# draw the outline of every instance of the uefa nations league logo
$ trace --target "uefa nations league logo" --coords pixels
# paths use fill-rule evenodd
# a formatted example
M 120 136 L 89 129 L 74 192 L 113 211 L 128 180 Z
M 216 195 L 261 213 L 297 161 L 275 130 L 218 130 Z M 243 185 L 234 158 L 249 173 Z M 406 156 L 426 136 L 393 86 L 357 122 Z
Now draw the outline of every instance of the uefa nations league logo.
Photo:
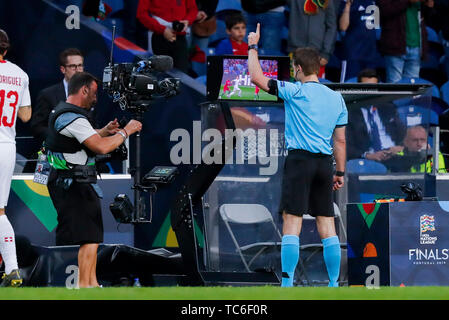
M 425 245 L 431 244 L 435 244 L 437 240 L 437 236 L 432 236 L 432 232 L 436 232 L 435 225 L 435 217 L 433 216 L 427 215 L 424 215 L 420 216 L 420 244 L 427 244 Z

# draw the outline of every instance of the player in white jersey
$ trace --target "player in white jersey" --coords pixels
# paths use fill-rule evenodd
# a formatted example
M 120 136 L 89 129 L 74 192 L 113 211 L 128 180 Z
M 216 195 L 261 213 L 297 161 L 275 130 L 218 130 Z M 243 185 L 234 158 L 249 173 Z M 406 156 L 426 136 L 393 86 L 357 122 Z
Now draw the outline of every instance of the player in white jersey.
M 21 286 L 22 280 L 19 271 L 17 260 L 14 231 L 5 213 L 5 208 L 7 204 L 9 196 L 12 177 L 15 165 L 16 151 L 16 144 L 15 140 L 16 132 L 16 121 L 18 116 L 23 122 L 29 121 L 31 117 L 31 102 L 29 90 L 29 79 L 27 74 L 18 66 L 4 59 L 9 47 L 9 39 L 5 31 L 0 29 L 0 252 L 5 266 L 5 270 L 0 287 L 12 286 L 14 287 Z
M 235 79 L 236 80 L 232 80 L 232 82 L 234 82 L 233 90 L 230 94 L 229 96 L 232 96 L 234 94 L 238 91 L 238 96 L 241 97 L 242 90 L 239 88 L 239 84 L 240 80 L 238 75 Z

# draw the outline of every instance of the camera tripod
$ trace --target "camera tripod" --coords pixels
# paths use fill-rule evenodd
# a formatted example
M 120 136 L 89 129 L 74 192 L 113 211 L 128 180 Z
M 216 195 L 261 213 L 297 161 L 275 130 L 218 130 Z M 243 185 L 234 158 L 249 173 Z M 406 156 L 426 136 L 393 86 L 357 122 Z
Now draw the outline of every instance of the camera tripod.
M 152 186 L 146 186 L 142 185 L 141 181 L 142 177 L 141 170 L 141 132 L 136 132 L 135 137 L 135 163 L 134 167 L 130 168 L 129 172 L 133 178 L 134 202 L 134 206 L 133 219 L 130 223 L 151 223 L 151 220 L 148 220 L 145 213 L 145 205 L 142 192 L 154 192 L 157 190 Z M 144 121 L 143 120 L 143 116 L 144 112 L 148 110 L 150 103 L 145 101 L 146 102 L 141 102 L 134 106 L 134 119 L 140 122 Z

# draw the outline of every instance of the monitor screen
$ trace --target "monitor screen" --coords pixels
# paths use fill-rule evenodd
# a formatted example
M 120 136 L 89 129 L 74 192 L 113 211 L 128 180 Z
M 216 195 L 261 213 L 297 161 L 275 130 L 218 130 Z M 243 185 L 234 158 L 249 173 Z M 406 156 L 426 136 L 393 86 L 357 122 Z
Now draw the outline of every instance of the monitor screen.
M 223 74 L 221 82 L 220 90 L 218 99 L 256 100 L 265 101 L 277 101 L 277 97 L 269 94 L 258 87 L 251 82 L 251 78 L 248 71 L 247 59 L 223 59 Z M 278 60 L 260 60 L 260 64 L 264 75 L 269 78 L 273 79 L 277 79 L 278 71 Z
M 277 96 L 271 95 L 258 87 L 251 82 L 251 78 L 248 69 L 248 63 L 247 56 L 210 56 L 208 59 L 208 68 L 207 85 L 208 99 L 213 100 L 226 100 L 255 101 L 265 101 L 274 102 L 281 101 Z M 289 57 L 281 57 L 261 56 L 259 59 L 263 74 L 270 79 L 281 80 L 289 80 Z

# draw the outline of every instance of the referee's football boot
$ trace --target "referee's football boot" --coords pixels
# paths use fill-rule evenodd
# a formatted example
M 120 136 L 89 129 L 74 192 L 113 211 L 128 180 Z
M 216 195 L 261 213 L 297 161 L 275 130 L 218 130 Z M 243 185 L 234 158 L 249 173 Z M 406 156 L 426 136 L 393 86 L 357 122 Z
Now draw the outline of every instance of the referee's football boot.
M 1 281 L 0 287 L 18 287 L 22 286 L 23 279 L 21 277 L 18 269 L 15 269 L 9 274 L 8 275 L 5 273 L 2 278 L 2 283 Z

